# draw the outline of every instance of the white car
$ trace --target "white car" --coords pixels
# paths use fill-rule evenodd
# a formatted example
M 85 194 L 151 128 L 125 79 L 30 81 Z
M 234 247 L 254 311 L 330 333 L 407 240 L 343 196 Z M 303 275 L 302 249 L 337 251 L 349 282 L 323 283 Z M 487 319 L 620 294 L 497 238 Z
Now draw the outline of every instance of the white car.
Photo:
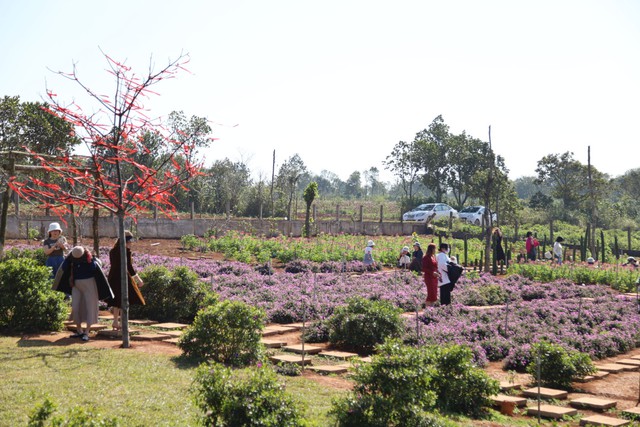
M 425 222 L 435 214 L 434 219 L 445 218 L 449 218 L 450 214 L 456 219 L 458 216 L 458 212 L 447 204 L 441 203 L 430 203 L 426 204 L 423 204 L 403 214 L 403 221 L 410 222 Z
M 484 206 L 470 206 L 463 209 L 459 212 L 459 218 L 473 224 L 478 225 L 482 224 L 485 208 Z M 492 220 L 494 223 L 497 219 L 496 213 L 492 213 Z

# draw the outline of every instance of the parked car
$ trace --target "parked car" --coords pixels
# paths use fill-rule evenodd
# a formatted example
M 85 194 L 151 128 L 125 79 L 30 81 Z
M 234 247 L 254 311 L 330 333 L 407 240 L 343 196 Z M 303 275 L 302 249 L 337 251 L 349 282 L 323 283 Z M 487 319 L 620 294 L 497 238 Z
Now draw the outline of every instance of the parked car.
M 445 218 L 449 218 L 450 214 L 456 219 L 458 216 L 458 212 L 447 204 L 441 203 L 429 203 L 420 205 L 410 211 L 403 214 L 403 221 L 410 222 L 425 222 L 435 214 L 434 219 Z
M 459 211 L 459 218 L 463 220 L 473 224 L 478 225 L 482 224 L 483 218 L 485 211 L 485 206 L 469 206 Z M 496 213 L 492 213 L 492 220 L 494 223 L 497 219 Z

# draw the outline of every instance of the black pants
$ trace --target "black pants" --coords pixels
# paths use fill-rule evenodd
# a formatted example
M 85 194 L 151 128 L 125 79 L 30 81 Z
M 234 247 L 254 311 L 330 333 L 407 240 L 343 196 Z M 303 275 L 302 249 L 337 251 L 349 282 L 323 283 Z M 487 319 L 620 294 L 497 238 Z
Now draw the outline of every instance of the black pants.
M 449 305 L 451 302 L 451 291 L 453 290 L 453 286 L 450 282 L 449 284 L 446 284 L 439 287 L 440 297 L 440 301 L 441 305 Z

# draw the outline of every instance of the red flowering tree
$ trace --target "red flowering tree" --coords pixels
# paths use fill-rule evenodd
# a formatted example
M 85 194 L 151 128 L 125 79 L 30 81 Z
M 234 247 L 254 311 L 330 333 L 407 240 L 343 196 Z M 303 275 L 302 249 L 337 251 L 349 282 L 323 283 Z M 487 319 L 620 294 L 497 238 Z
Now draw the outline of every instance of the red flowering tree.
M 175 190 L 200 173 L 201 166 L 195 157 L 197 148 L 210 140 L 207 135 L 211 129 L 206 125 L 188 135 L 174 127 L 167 129 L 159 119 L 150 119 L 142 102 L 156 93 L 151 89 L 160 82 L 174 77 L 188 63 L 188 55 L 181 55 L 156 72 L 151 65 L 148 72 L 141 76 L 135 74 L 129 66 L 105 55 L 108 66 L 107 71 L 115 81 L 113 95 L 104 95 L 93 91 L 79 79 L 75 65 L 71 73 L 56 73 L 78 85 L 86 92 L 93 109 L 90 113 L 74 102 L 66 105 L 61 103 L 54 92 L 47 90 L 50 101 L 48 111 L 72 124 L 76 136 L 83 141 L 88 154 L 76 155 L 63 151 L 56 157 L 43 156 L 34 152 L 30 153 L 51 176 L 59 178 L 48 182 L 32 176 L 13 176 L 8 185 L 22 197 L 37 202 L 61 216 L 80 211 L 84 208 L 101 209 L 111 212 L 117 217 L 121 262 L 123 347 L 129 347 L 127 270 L 124 232 L 125 218 L 138 210 L 146 210 L 152 206 L 169 215 L 176 210 L 171 199 Z

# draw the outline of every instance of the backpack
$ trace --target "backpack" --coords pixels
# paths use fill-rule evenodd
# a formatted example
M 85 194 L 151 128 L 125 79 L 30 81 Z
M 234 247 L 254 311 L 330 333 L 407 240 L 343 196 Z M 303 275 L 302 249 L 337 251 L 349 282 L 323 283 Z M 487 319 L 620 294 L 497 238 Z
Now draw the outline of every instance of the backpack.
M 456 283 L 462 274 L 464 270 L 462 266 L 459 265 L 452 262 L 448 262 L 447 265 L 447 274 L 449 278 L 451 284 L 454 288 Z

